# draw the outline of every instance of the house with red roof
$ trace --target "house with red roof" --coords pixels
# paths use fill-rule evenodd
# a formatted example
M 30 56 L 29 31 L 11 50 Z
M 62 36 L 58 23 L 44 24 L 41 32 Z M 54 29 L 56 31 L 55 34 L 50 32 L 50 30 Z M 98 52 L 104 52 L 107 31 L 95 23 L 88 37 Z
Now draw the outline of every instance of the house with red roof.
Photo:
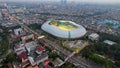
M 21 59 L 23 58 L 24 59 L 28 58 L 27 57 L 27 53 L 28 52 L 24 51 L 17 56 Z
M 7 65 L 9 68 L 13 68 L 13 64 L 10 62 L 8 62 Z
M 39 68 L 37 64 L 36 66 L 29 66 L 26 68 Z
M 36 49 L 36 53 L 39 54 L 41 54 L 44 50 L 45 52 L 45 48 L 41 46 L 38 46 Z

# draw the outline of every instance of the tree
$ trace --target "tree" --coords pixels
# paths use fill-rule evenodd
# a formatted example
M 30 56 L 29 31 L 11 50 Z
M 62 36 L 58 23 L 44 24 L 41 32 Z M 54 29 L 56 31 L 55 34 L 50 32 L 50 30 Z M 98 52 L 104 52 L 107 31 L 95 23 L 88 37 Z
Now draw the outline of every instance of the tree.
M 89 47 L 87 47 L 83 54 L 83 57 L 87 58 L 93 53 Z
M 120 51 L 118 51 L 113 55 L 115 55 L 114 58 L 119 61 L 120 61 Z
M 9 54 L 6 58 L 7 61 L 12 62 L 14 61 L 16 57 L 15 56 L 14 54 Z
M 120 61 L 119 61 L 115 62 L 115 64 L 116 68 L 119 68 L 120 66 Z
M 95 61 L 93 62 L 99 63 L 105 66 L 105 68 L 112 68 L 113 66 L 112 67 L 113 63 L 112 62 L 106 59 L 101 57 L 96 54 L 93 54 L 89 56 L 89 59 Z
M 8 68 L 7 64 L 3 64 L 1 68 Z

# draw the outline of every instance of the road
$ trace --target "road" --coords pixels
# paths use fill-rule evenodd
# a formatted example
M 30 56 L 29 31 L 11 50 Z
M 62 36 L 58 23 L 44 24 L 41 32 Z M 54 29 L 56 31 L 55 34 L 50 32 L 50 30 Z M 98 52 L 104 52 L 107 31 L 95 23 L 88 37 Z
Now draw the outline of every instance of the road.
M 93 63 L 89 63 L 88 61 L 83 60 L 83 58 L 82 58 L 78 55 L 74 55 L 76 56 L 72 56 L 71 59 L 70 57 L 68 61 L 73 64 L 79 68 L 102 68 L 102 66 L 97 65 Z M 66 57 L 72 53 L 72 52 L 69 51 L 65 49 L 56 43 L 54 42 L 49 41 L 51 40 L 46 39 L 46 42 L 49 43 L 49 47 L 53 48 L 57 51 L 58 55 L 59 55 L 65 59 Z

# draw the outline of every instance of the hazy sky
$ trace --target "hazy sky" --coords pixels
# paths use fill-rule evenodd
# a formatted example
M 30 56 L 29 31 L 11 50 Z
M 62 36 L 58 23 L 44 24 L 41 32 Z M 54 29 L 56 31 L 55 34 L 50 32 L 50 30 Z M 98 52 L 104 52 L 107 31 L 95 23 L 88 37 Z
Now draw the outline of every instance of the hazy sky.
M 73 1 L 78 2 L 76 1 L 83 2 L 92 2 L 95 3 L 93 2 L 104 3 L 120 3 L 120 0 L 67 0 L 69 1 Z M 59 0 L 0 0 L 1 1 L 35 1 L 33 2 L 38 1 L 61 1 Z

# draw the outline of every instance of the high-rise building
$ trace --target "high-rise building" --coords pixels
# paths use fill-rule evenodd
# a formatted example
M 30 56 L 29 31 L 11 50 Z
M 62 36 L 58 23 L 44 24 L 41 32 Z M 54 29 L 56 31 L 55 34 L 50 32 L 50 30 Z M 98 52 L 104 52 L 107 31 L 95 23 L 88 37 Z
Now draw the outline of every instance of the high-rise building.
M 61 0 L 61 2 L 62 4 L 66 4 L 67 2 L 67 0 Z

